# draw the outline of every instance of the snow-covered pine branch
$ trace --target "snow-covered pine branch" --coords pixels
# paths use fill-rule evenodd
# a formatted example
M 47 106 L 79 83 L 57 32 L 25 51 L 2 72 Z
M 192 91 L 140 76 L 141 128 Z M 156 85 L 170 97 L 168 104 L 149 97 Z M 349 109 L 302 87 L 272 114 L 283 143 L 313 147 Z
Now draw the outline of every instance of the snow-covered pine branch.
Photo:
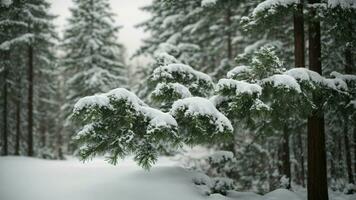
M 150 107 L 144 103 L 134 94 L 125 89 L 119 88 L 106 93 L 85 97 L 81 99 L 75 104 L 73 112 L 73 118 L 82 125 L 84 125 L 83 129 L 76 135 L 75 139 L 81 146 L 79 153 L 82 159 L 86 160 L 97 155 L 106 155 L 110 163 L 117 164 L 118 158 L 122 158 L 130 154 L 135 154 L 134 160 L 143 168 L 148 169 L 155 163 L 160 152 L 160 142 L 168 143 L 175 145 L 179 144 L 180 139 L 177 133 L 178 128 L 176 120 L 169 114 Z

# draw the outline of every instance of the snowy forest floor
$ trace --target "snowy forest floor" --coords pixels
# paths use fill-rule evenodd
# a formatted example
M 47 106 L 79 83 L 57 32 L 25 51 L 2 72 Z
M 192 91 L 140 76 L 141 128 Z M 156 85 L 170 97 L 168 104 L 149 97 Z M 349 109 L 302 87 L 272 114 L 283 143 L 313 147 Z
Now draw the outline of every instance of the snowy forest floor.
M 176 162 L 168 158 L 162 157 L 158 162 L 154 168 L 149 171 L 145 171 L 135 165 L 135 163 L 129 159 L 122 162 L 117 166 L 112 166 L 108 164 L 102 159 L 95 159 L 84 164 L 74 158 L 70 158 L 65 161 L 52 161 L 21 157 L 0 157 L 0 200 L 115 200 L 206 200 L 301 200 L 306 199 L 305 191 L 300 191 L 295 193 L 280 189 L 263 196 L 252 193 L 240 192 L 229 192 L 227 197 L 217 194 L 206 196 L 193 184 L 192 180 L 194 173 L 177 166 Z M 350 196 L 337 193 L 332 193 L 332 200 L 349 200 L 356 199 L 356 195 Z

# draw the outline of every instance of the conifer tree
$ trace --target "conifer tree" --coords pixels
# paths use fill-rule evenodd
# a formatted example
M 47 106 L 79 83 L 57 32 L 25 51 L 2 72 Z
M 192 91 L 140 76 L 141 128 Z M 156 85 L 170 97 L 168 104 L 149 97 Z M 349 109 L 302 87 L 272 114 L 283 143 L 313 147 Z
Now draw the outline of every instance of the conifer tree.
M 65 31 L 62 45 L 65 53 L 61 64 L 63 68 L 66 79 L 66 103 L 64 106 L 64 111 L 67 116 L 70 114 L 74 104 L 79 98 L 89 95 L 101 92 L 106 92 L 117 87 L 126 87 L 126 70 L 122 59 L 123 49 L 122 45 L 117 42 L 117 36 L 119 29 L 114 23 L 114 15 L 111 11 L 109 2 L 106 0 L 74 0 L 74 6 L 71 10 L 72 15 L 69 21 L 69 25 Z

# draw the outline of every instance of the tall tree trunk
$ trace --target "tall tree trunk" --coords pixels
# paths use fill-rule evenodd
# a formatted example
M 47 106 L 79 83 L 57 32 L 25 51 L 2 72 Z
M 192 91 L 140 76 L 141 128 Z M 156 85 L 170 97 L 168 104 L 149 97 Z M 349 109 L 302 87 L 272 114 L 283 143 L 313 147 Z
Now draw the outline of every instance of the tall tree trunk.
M 290 157 L 289 136 L 289 132 L 287 124 L 285 124 L 283 130 L 283 150 L 282 155 L 283 159 L 283 175 L 285 175 L 288 180 L 288 184 L 286 185 L 286 189 L 291 189 L 291 170 Z
M 27 104 L 28 110 L 28 156 L 32 156 L 34 155 L 33 144 L 33 75 L 34 77 L 33 70 L 33 48 L 31 43 L 28 47 L 28 100 Z
M 301 0 L 300 4 L 298 4 L 293 16 L 294 20 L 293 24 L 294 26 L 294 51 L 295 63 L 295 67 L 305 67 L 305 46 L 304 25 L 303 4 L 303 0 Z M 305 177 L 304 158 L 304 154 L 302 136 L 300 132 L 298 135 L 297 133 L 297 140 L 300 150 L 300 159 L 301 173 L 300 171 L 301 177 L 300 175 L 301 180 L 300 180 L 303 187 L 305 187 Z
M 8 83 L 7 81 L 8 77 L 8 73 L 10 62 L 10 51 L 5 51 L 4 54 L 4 59 L 5 63 L 4 68 L 4 73 L 3 96 L 3 102 L 4 100 L 3 109 L 3 132 L 2 136 L 3 144 L 3 148 L 2 155 L 8 155 L 8 126 L 7 122 L 8 110 L 7 111 L 8 103 Z
M 352 168 L 352 164 L 351 151 L 349 143 L 349 137 L 348 132 L 349 128 L 348 121 L 349 119 L 346 115 L 345 119 L 344 130 L 344 139 L 346 155 L 346 161 L 347 167 L 348 179 L 349 183 L 353 184 L 355 183 L 354 179 L 353 175 L 354 176 Z M 352 58 L 352 51 L 350 46 L 347 46 L 345 50 L 345 73 L 347 74 L 351 74 L 352 72 L 353 61 Z M 351 190 L 350 193 L 351 193 L 355 192 Z
M 18 94 L 18 96 L 16 100 L 16 127 L 15 150 L 15 155 L 20 155 L 20 144 L 21 130 L 20 126 L 21 122 L 21 111 L 20 98 L 20 94 Z
M 226 11 L 225 22 L 226 20 L 226 27 L 227 31 L 226 29 L 227 39 L 227 56 L 229 60 L 232 60 L 233 58 L 232 46 L 232 42 L 231 25 L 231 18 L 232 12 L 231 14 L 231 9 L 229 6 Z
M 325 138 L 325 131 L 324 116 L 322 110 L 315 110 L 308 119 L 308 189 L 308 200 L 328 200 L 327 170 L 326 161 Z M 320 20 L 316 18 L 317 14 L 315 9 L 311 8 L 310 14 L 312 18 L 309 23 L 309 69 L 315 71 L 322 75 L 321 58 L 321 53 Z M 317 105 L 321 104 L 323 100 L 322 96 L 314 94 L 313 98 Z M 316 3 L 320 3 L 320 0 L 307 0 L 311 4 Z
M 305 45 L 304 26 L 303 6 L 303 0 L 301 0 L 301 2 L 297 7 L 296 11 L 294 13 L 294 51 L 295 63 L 295 67 L 305 67 Z
M 353 183 L 355 183 L 353 178 L 352 165 L 351 150 L 349 145 L 349 141 L 348 130 L 349 128 L 348 123 L 348 119 L 345 119 L 344 130 L 344 139 L 346 155 L 346 159 L 347 169 L 348 179 L 349 183 L 355 184 Z M 351 190 L 350 192 L 352 192 Z

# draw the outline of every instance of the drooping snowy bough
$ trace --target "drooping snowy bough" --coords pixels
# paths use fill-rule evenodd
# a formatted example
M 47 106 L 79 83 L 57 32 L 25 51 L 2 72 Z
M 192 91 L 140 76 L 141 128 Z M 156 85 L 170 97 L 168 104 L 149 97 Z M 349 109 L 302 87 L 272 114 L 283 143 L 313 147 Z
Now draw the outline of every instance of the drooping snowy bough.
M 185 143 L 190 145 L 210 143 L 213 141 L 222 141 L 232 136 L 233 128 L 229 119 L 219 112 L 211 102 L 207 99 L 199 97 L 192 97 L 179 100 L 174 103 L 170 112 L 174 116 L 178 123 L 180 131 L 179 130 L 180 135 Z
M 148 169 L 157 159 L 162 143 L 170 143 L 173 145 L 178 145 L 180 140 L 177 134 L 178 129 L 176 120 L 170 114 L 151 108 L 144 103 L 135 95 L 125 89 L 119 88 L 103 94 L 99 94 L 82 98 L 75 105 L 73 113 L 73 118 L 85 126 L 76 136 L 75 139 L 81 146 L 79 153 L 81 157 L 85 160 L 99 154 L 107 154 L 109 163 L 117 164 L 118 158 L 122 158 L 129 154 L 135 154 L 134 158 L 142 168 Z

